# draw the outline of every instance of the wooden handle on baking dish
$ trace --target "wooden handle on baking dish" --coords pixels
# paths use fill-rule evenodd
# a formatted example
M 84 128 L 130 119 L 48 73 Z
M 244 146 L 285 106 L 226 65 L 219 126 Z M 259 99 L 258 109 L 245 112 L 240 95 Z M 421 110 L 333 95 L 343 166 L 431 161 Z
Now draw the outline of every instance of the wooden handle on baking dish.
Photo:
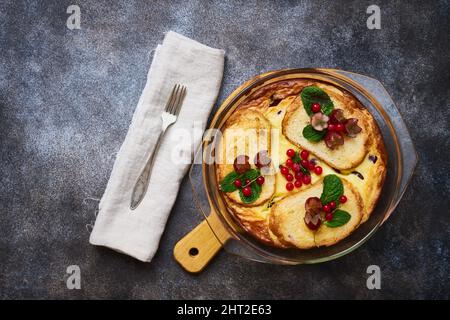
M 187 271 L 193 273 L 197 273 L 203 270 L 222 247 L 222 243 L 225 243 L 230 236 L 220 221 L 216 214 L 212 212 L 207 219 L 203 221 L 177 243 L 174 248 L 174 256 L 177 262 Z

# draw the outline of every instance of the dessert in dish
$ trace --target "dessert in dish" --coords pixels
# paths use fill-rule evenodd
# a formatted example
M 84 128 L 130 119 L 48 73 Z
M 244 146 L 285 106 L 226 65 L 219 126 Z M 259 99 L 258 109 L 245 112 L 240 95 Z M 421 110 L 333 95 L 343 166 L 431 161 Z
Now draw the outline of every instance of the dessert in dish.
M 307 79 L 294 79 L 272 83 L 259 88 L 244 100 L 227 120 L 222 129 L 222 137 L 216 151 L 216 174 L 222 196 L 228 208 L 245 231 L 266 244 L 277 247 L 307 249 L 320 246 L 330 246 L 344 239 L 369 218 L 378 200 L 386 173 L 387 159 L 382 136 L 373 117 L 353 95 L 330 84 Z

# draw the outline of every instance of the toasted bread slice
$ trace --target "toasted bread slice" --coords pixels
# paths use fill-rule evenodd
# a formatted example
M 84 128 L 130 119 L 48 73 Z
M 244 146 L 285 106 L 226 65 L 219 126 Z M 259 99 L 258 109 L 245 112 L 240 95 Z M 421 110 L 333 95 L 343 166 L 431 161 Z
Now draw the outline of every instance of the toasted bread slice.
M 362 130 L 355 138 L 345 137 L 345 143 L 337 148 L 333 149 L 328 148 L 323 140 L 318 142 L 311 142 L 303 137 L 302 133 L 305 126 L 310 125 L 310 119 L 303 106 L 300 96 L 296 98 L 294 102 L 290 104 L 282 125 L 283 134 L 293 143 L 302 148 L 312 152 L 319 158 L 334 168 L 340 170 L 344 170 L 352 168 L 358 165 L 364 158 L 368 151 L 370 145 L 368 137 L 369 122 L 372 121 L 372 117 L 367 110 L 360 105 L 354 98 L 334 87 L 325 84 L 317 83 L 316 85 L 325 91 L 330 97 L 334 104 L 335 108 L 343 109 L 346 118 L 356 118 L 360 121 L 358 123 Z
M 270 154 L 270 133 L 271 127 L 269 122 L 261 112 L 249 108 L 236 111 L 227 121 L 224 127 L 218 149 L 218 164 L 216 167 L 216 173 L 219 181 L 222 181 L 225 176 L 234 170 L 233 165 L 234 159 L 239 155 L 247 155 L 252 166 L 257 153 L 262 150 L 268 150 Z M 271 171 L 264 174 L 265 182 L 262 186 L 262 190 L 258 199 L 252 203 L 248 204 L 242 202 L 238 191 L 231 192 L 225 194 L 229 199 L 238 204 L 246 206 L 257 206 L 269 200 L 273 195 L 275 191 L 275 174 Z
M 294 246 L 301 249 L 306 249 L 318 246 L 329 246 L 334 244 L 346 237 L 358 227 L 363 215 L 363 205 L 362 200 L 359 194 L 353 187 L 353 186 L 344 179 L 342 179 L 344 186 L 344 192 L 347 197 L 348 201 L 339 208 L 346 211 L 351 215 L 350 221 L 346 224 L 340 227 L 334 228 L 327 227 L 323 223 L 316 232 L 311 230 L 304 224 L 305 208 L 305 202 L 310 197 L 320 197 L 323 189 L 323 184 L 320 180 L 310 188 L 304 191 L 286 197 L 273 205 L 269 219 L 269 227 L 274 234 L 282 241 L 289 243 Z

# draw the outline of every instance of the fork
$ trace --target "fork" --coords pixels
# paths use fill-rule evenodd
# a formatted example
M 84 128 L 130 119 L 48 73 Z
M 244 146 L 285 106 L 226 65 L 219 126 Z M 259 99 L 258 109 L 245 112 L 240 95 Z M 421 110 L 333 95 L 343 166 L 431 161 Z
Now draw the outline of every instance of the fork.
M 173 88 L 169 99 L 166 104 L 165 109 L 161 116 L 162 122 L 162 127 L 157 140 L 156 145 L 139 177 L 136 182 L 131 197 L 130 209 L 133 210 L 139 206 L 146 193 L 152 172 L 153 165 L 164 135 L 167 129 L 176 122 L 179 114 L 186 91 L 186 87 L 182 85 L 176 84 Z

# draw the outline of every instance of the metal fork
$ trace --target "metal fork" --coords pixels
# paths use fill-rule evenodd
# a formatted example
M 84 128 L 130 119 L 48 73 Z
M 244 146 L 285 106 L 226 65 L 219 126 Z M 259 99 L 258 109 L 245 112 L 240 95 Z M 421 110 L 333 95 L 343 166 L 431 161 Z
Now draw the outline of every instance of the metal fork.
M 166 131 L 172 124 L 176 122 L 179 114 L 186 91 L 186 87 L 182 85 L 176 84 L 173 89 L 164 111 L 161 116 L 162 122 L 162 128 L 157 140 L 156 145 L 138 179 L 134 187 L 131 198 L 130 208 L 133 210 L 137 208 L 144 197 L 146 193 L 152 172 L 153 165 L 164 135 Z

